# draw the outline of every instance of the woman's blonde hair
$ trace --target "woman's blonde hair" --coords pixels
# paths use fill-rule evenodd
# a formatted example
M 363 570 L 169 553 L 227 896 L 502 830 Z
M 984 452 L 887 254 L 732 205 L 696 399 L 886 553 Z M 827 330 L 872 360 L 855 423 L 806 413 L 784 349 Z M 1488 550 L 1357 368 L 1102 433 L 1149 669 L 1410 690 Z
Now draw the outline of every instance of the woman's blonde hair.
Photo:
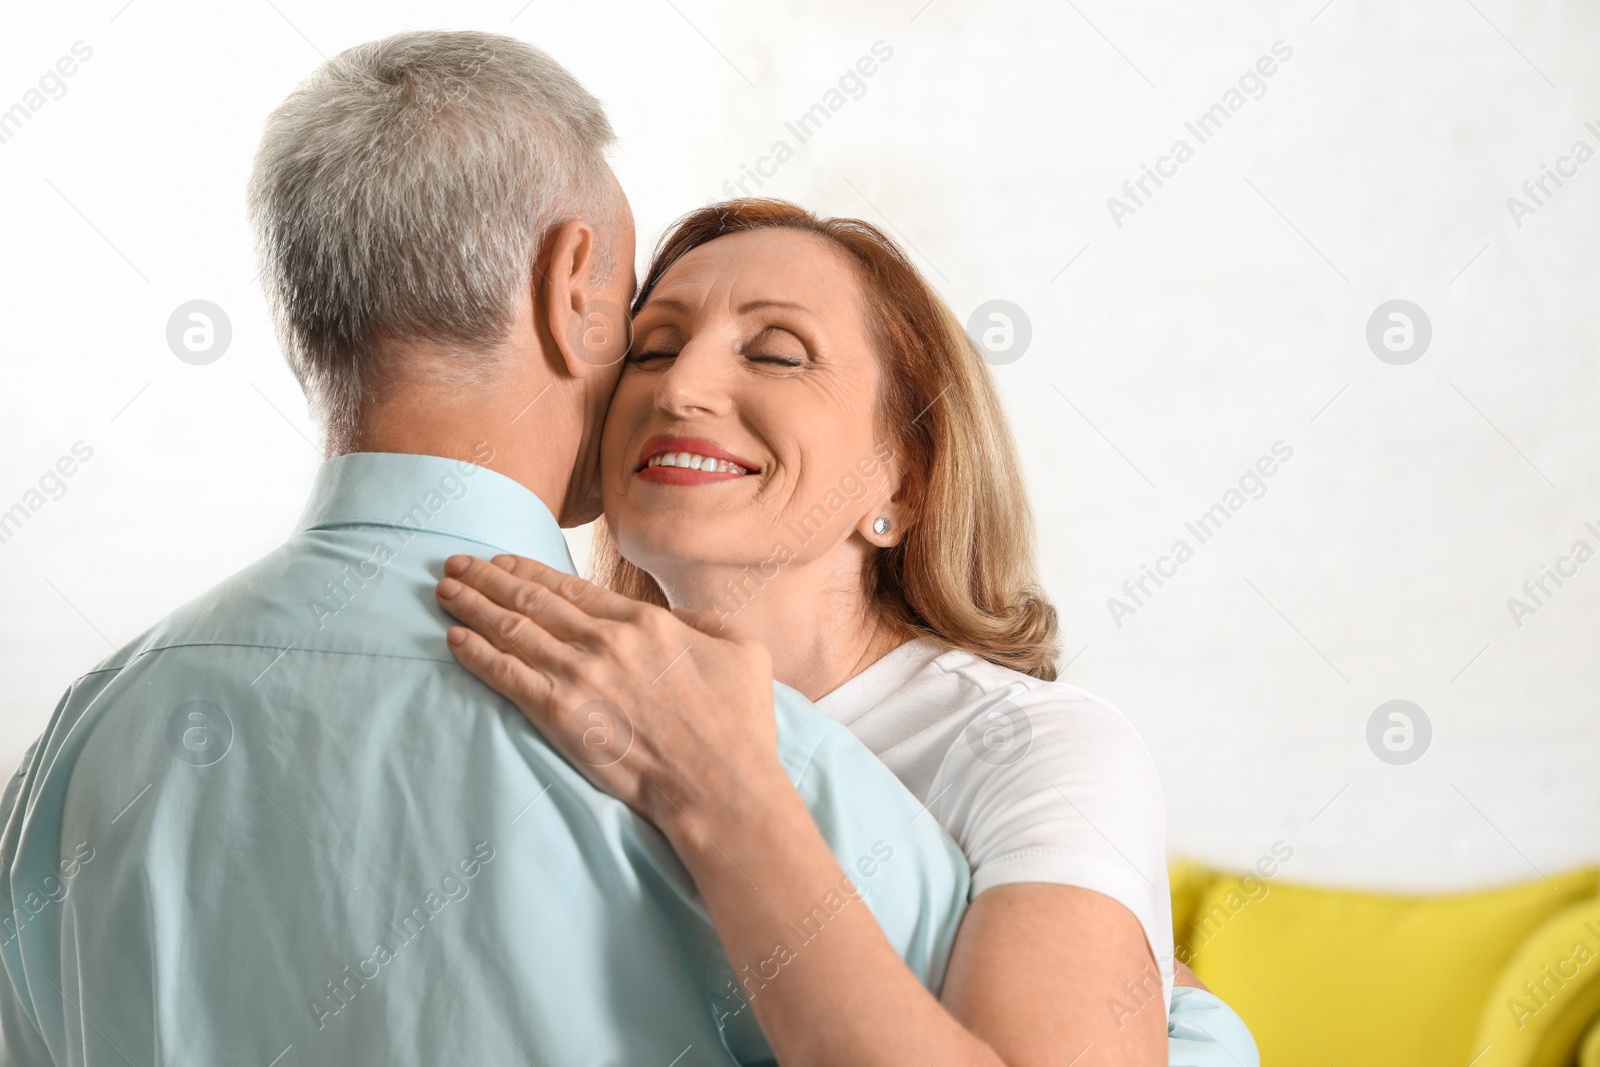
M 783 227 L 827 239 L 855 265 L 863 292 L 867 322 L 884 366 L 878 412 L 903 477 L 898 499 L 907 506 L 909 521 L 900 542 L 869 557 L 863 577 L 864 593 L 886 624 L 907 638 L 925 637 L 1041 679 L 1056 678 L 1057 615 L 1036 579 L 1031 518 L 1012 438 L 986 365 L 950 310 L 891 239 L 871 224 L 856 219 L 822 218 L 786 201 L 744 198 L 700 209 L 682 218 L 661 240 L 633 307 L 636 314 L 667 270 L 690 250 L 726 234 Z M 665 605 L 664 594 L 650 575 L 622 558 L 602 518 L 592 545 L 595 581 L 637 599 Z

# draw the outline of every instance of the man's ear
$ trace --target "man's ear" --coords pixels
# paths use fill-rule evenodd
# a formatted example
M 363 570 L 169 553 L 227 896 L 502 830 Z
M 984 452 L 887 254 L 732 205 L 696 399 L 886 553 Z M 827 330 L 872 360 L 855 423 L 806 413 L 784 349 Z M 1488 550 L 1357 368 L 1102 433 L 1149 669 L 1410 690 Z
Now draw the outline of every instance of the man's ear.
M 534 291 L 535 315 L 544 320 L 545 331 L 569 376 L 586 377 L 598 368 L 612 366 L 627 354 L 630 322 L 627 310 L 602 297 L 598 278 L 604 265 L 595 226 L 583 220 L 571 220 L 555 228 L 546 241 L 545 267 Z

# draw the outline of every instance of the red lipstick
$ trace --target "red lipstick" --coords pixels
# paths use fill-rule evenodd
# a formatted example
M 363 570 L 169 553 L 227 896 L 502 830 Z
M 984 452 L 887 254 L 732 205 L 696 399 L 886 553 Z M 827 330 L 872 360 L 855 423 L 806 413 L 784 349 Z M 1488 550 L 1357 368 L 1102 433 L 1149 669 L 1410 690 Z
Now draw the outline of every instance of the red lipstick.
M 658 435 L 649 439 L 641 450 L 636 467 L 636 476 L 644 480 L 669 485 L 703 485 L 730 481 L 758 472 L 758 465 L 705 438 Z M 718 462 L 716 466 L 699 469 L 686 466 L 649 464 L 656 456 L 687 454 Z M 732 465 L 736 470 L 725 470 L 725 465 Z

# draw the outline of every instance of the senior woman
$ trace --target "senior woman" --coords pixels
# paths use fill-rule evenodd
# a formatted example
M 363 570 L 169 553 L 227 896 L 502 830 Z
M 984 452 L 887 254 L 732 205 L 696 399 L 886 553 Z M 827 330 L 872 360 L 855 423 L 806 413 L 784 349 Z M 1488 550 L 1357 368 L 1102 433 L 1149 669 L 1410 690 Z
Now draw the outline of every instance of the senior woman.
M 747 976 L 722 1015 L 750 1009 L 784 1067 L 811 1063 L 1166 1064 L 1173 953 L 1161 795 L 1152 762 L 1132 727 L 1110 706 L 1057 680 L 1056 615 L 1036 584 L 1029 513 L 1011 440 L 988 372 L 946 307 L 887 236 L 859 220 L 821 219 L 782 201 L 734 201 L 689 214 L 661 243 L 635 303 L 634 338 L 602 435 L 603 523 L 597 536 L 594 586 L 517 557 L 451 558 L 438 590 L 441 606 L 466 625 L 449 629 L 450 649 L 469 670 L 508 697 L 600 787 L 621 798 L 660 829 L 694 878 L 734 967 Z M 649 690 L 668 671 L 689 669 L 703 632 L 729 637 L 867 743 L 955 839 L 972 868 L 972 896 L 939 991 L 924 989 L 846 886 L 851 884 L 776 759 L 771 692 L 753 689 L 741 706 L 706 707 L 691 721 L 654 712 Z M 818 913 L 827 921 L 798 942 L 795 922 Z M 1241 1063 L 1254 1055 L 1247 1034 L 1233 1041 Z

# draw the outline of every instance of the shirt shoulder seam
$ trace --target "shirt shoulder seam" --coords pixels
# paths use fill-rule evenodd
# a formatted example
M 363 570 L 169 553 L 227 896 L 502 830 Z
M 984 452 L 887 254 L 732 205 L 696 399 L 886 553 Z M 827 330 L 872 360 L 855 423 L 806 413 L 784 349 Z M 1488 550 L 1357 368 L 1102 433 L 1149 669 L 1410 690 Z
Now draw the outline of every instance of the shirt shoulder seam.
M 430 663 L 447 663 L 454 660 L 443 657 L 429 657 L 377 651 L 331 649 L 290 645 L 287 649 L 276 645 L 250 642 L 210 641 L 180 641 L 141 650 L 120 663 L 92 669 L 79 676 L 73 683 L 73 687 L 84 680 L 101 673 L 113 673 L 128 669 L 135 660 L 154 653 L 182 648 L 206 648 L 210 647 L 251 648 L 284 652 L 297 652 L 399 660 Z
M 1121 710 L 1107 700 L 1071 684 L 1060 680 L 1046 681 L 990 662 L 962 649 L 951 648 L 944 651 L 930 662 L 944 675 L 958 677 L 986 695 L 992 695 L 999 691 L 974 675 L 973 664 L 967 663 L 952 667 L 941 662 L 951 652 L 960 653 L 977 660 L 979 664 L 1010 672 L 1014 676 L 1007 679 L 1003 689 L 1019 686 L 1030 694 L 1040 693 L 1071 701 L 1081 701 L 1096 705 L 1122 715 Z

